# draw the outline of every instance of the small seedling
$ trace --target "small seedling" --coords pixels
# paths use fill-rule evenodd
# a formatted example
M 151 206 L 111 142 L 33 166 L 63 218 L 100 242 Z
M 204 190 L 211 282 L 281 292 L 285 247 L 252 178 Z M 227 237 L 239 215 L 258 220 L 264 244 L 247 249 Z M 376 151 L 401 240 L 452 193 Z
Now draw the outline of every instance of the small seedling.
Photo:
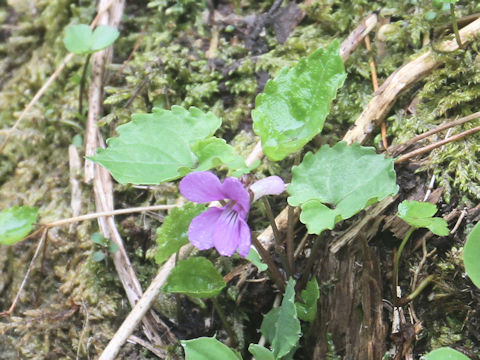
M 115 253 L 119 249 L 117 245 L 110 240 L 109 240 L 105 238 L 99 233 L 94 233 L 91 237 L 91 241 L 100 246 L 100 250 L 95 251 L 92 256 L 92 259 L 97 262 L 100 262 L 107 259 L 107 255 Z

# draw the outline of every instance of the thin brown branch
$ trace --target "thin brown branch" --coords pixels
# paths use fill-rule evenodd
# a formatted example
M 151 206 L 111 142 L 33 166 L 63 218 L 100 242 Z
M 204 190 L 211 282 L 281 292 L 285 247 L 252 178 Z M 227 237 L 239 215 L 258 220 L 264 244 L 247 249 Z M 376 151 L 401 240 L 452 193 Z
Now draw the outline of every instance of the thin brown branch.
M 10 307 L 7 311 L 0 313 L 0 317 L 5 317 L 10 316 L 13 312 L 15 308 L 21 293 L 26 284 L 26 283 L 33 268 L 34 263 L 40 253 L 47 236 L 48 229 L 43 229 L 43 232 L 34 254 L 28 268 L 23 280 L 17 293 Z
M 371 53 L 369 63 L 371 75 L 372 87 L 375 93 L 379 87 L 375 61 Z M 388 151 L 387 131 L 385 118 L 381 123 L 381 133 L 382 143 L 385 150 Z M 372 49 L 370 39 L 367 35 L 364 40 L 366 49 L 370 53 Z
M 269 253 L 263 246 L 258 239 L 255 234 L 252 233 L 252 244 L 254 245 L 262 259 L 267 265 L 272 279 L 275 283 L 280 291 L 283 293 L 285 289 L 284 279 Z
M 416 150 L 410 152 L 406 154 L 401 156 L 395 160 L 395 164 L 401 163 L 407 160 L 412 158 L 429 152 L 445 144 L 462 139 L 462 138 L 480 131 L 480 126 L 470 129 L 456 135 L 450 137 L 446 139 L 441 140 Z
M 472 120 L 480 118 L 480 112 L 476 112 L 467 116 L 453 121 L 447 120 L 444 124 L 440 125 L 433 129 L 419 135 L 418 135 L 404 143 L 395 147 L 394 149 L 390 149 L 390 153 L 395 156 L 402 152 L 410 146 L 419 141 L 425 138 L 440 132 L 459 125 L 463 124 Z

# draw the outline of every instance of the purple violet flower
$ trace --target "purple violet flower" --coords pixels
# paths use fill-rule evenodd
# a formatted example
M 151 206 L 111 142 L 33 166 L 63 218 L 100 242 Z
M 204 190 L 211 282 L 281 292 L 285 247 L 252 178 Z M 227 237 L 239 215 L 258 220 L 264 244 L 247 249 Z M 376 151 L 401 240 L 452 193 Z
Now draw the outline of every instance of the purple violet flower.
M 201 203 L 208 203 L 214 201 L 227 201 L 223 207 L 212 207 L 193 219 L 188 230 L 188 236 L 191 243 L 199 250 L 204 250 L 215 247 L 222 256 L 231 256 L 237 251 L 242 258 L 248 255 L 251 244 L 251 236 L 249 227 L 246 222 L 250 206 L 250 193 L 237 178 L 227 177 L 222 184 L 218 177 L 210 172 L 194 172 L 187 175 L 181 180 L 179 187 L 181 194 L 190 201 Z M 254 199 L 267 194 L 279 194 L 285 190 L 285 183 L 277 176 L 272 176 L 258 181 L 261 186 L 252 185 L 251 189 Z

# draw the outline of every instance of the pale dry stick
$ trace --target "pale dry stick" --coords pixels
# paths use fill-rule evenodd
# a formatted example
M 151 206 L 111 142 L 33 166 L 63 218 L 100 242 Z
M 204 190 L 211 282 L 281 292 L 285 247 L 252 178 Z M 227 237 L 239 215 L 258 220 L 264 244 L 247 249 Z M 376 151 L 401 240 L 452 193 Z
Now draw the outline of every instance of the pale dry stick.
M 162 349 L 152 346 L 152 344 L 134 335 L 130 335 L 130 336 L 127 340 L 127 341 L 132 343 L 137 344 L 145 348 L 154 354 L 161 359 L 167 357 L 167 352 L 163 349 Z
M 410 62 L 404 65 L 387 78 L 356 121 L 354 127 L 347 132 L 344 139 L 348 144 L 356 143 L 363 143 L 372 133 L 374 129 L 387 115 L 401 93 L 415 83 L 421 80 L 437 67 L 443 64 L 441 59 L 436 58 L 433 50 L 430 50 Z M 460 30 L 460 35 L 464 44 L 469 42 L 480 33 L 480 18 Z M 451 52 L 459 49 L 456 40 L 448 40 L 441 43 L 437 48 L 440 52 Z
M 451 235 L 453 235 L 458 229 L 461 223 L 467 214 L 467 208 L 465 207 L 462 211 L 454 226 L 450 232 Z
M 81 163 L 79 154 L 75 145 L 71 144 L 68 149 L 69 157 L 69 173 L 71 192 L 71 196 L 70 205 L 72 212 L 73 217 L 79 216 L 81 211 L 82 195 L 80 185 L 78 178 L 80 174 L 81 170 Z M 69 232 L 72 233 L 76 225 L 72 223 L 69 229 Z
M 98 360 L 111 360 L 115 359 L 122 346 L 139 324 L 152 305 L 159 293 L 161 288 L 165 282 L 175 264 L 176 254 L 173 254 L 162 267 L 152 282 L 124 321 L 100 356 Z M 187 257 L 193 249 L 192 245 L 188 244 L 180 249 L 180 257 L 183 258 Z
M 12 314 L 15 308 L 21 293 L 26 284 L 26 283 L 33 268 L 34 263 L 38 256 L 42 247 L 45 242 L 47 236 L 48 230 L 49 229 L 44 229 L 34 254 L 28 268 L 23 280 L 17 293 L 9 309 L 5 312 L 0 313 L 0 317 L 9 316 Z
M 27 105 L 14 124 L 9 130 L 6 134 L 5 138 L 0 146 L 0 154 L 2 153 L 13 132 L 14 132 L 20 123 L 25 117 L 27 113 L 31 110 L 36 103 L 38 101 L 48 88 L 64 69 L 68 62 L 72 59 L 75 54 L 70 52 L 64 59 L 60 65 L 55 71 L 47 80 L 44 84 L 37 92 L 35 95 Z
M 412 158 L 423 154 L 431 151 L 448 143 L 459 140 L 467 136 L 475 133 L 480 131 L 480 126 L 476 127 L 463 132 L 450 137 L 451 138 L 441 140 L 416 150 L 410 152 L 406 154 L 401 156 L 395 160 L 395 164 L 401 163 L 406 161 Z
M 96 124 L 103 111 L 103 88 L 105 64 L 110 61 L 112 54 L 111 47 L 93 54 L 92 75 L 89 90 L 89 104 L 87 123 L 85 134 L 85 152 L 86 156 L 94 154 L 97 146 L 105 147 L 102 136 Z M 118 250 L 112 256 L 116 271 L 122 284 L 130 304 L 133 307 L 143 294 L 142 288 L 129 259 L 113 217 L 98 218 L 100 229 L 104 237 L 111 240 L 118 246 Z M 85 164 L 85 179 L 87 183 L 93 181 L 96 207 L 101 211 L 110 211 L 114 209 L 113 192 L 113 181 L 107 170 L 86 159 Z M 143 320 L 144 332 L 148 339 L 155 345 L 163 345 L 163 340 L 157 331 L 160 325 L 165 331 L 168 341 L 176 341 L 175 337 L 168 327 L 152 310 Z M 111 26 L 117 28 L 120 22 L 124 7 L 124 0 L 118 0 L 113 3 L 109 13 L 104 13 L 98 24 Z M 103 8 L 106 0 L 101 0 L 98 8 Z
M 13 126 L 9 129 L 0 147 L 0 154 L 2 153 L 13 132 L 14 132 L 26 115 L 33 107 L 53 82 L 58 77 L 65 67 L 68 64 L 75 54 L 70 52 L 64 59 L 60 65 L 55 71 L 47 80 L 44 84 L 37 92 L 22 112 L 19 117 L 15 122 Z M 97 15 L 90 25 L 91 28 L 95 27 L 96 24 L 105 11 L 110 7 L 114 0 L 110 0 L 97 14 Z
M 340 47 L 340 55 L 344 62 L 350 55 L 361 43 L 368 34 L 374 29 L 378 22 L 378 17 L 376 13 L 372 13 L 364 19 L 363 19 L 361 24 L 355 29 L 352 32 L 342 43 Z
M 47 228 L 51 228 L 63 225 L 89 220 L 97 219 L 103 217 L 109 217 L 119 215 L 135 213 L 140 212 L 152 211 L 169 210 L 173 208 L 178 207 L 177 205 L 152 205 L 154 206 L 149 206 L 129 208 L 87 214 L 74 217 L 67 218 L 44 224 L 39 224 L 40 226 L 44 226 Z

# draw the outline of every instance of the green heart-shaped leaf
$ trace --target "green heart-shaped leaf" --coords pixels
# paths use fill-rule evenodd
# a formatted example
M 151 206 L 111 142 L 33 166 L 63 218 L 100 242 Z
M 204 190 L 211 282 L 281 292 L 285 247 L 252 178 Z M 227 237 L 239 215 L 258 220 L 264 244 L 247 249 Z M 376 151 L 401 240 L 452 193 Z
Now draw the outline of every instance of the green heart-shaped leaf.
M 256 99 L 256 107 L 252 112 L 253 126 L 255 133 L 260 136 L 264 153 L 270 160 L 277 161 L 281 160 L 291 153 L 298 151 L 316 135 L 321 132 L 332 101 L 336 95 L 337 89 L 341 87 L 346 77 L 343 62 L 339 54 L 339 43 L 335 41 L 327 48 L 317 50 L 307 57 L 300 60 L 298 64 L 292 68 L 285 68 L 274 79 L 267 82 L 264 92 L 258 95 Z
M 202 337 L 197 339 L 187 340 L 182 340 L 180 341 L 185 351 L 185 360 L 242 360 L 241 356 L 236 352 L 225 345 L 216 339 L 214 338 Z
M 182 293 L 192 297 L 207 298 L 213 297 L 219 294 L 226 285 L 226 283 L 221 275 L 210 261 L 202 257 L 193 257 L 179 261 L 168 277 L 163 288 L 166 293 Z
M 340 220 L 349 218 L 366 207 L 398 191 L 392 159 L 387 159 L 382 155 L 376 154 L 374 148 L 362 147 L 358 144 L 348 145 L 344 142 L 340 142 L 331 148 L 327 145 L 322 146 L 318 152 L 314 154 L 310 152 L 306 154 L 301 164 L 292 169 L 293 177 L 287 191 L 291 196 L 287 199 L 290 205 L 302 207 L 302 211 L 300 219 L 307 226 L 309 233 L 319 234 L 326 229 L 332 229 Z
M 136 114 L 132 116 L 132 121 L 117 128 L 119 137 L 107 139 L 108 149 L 98 149 L 97 154 L 89 159 L 105 167 L 119 183 L 146 184 L 157 184 L 179 178 L 189 170 L 180 172 L 178 171 L 184 168 L 192 170 L 197 166 L 197 157 L 190 146 L 212 135 L 222 122 L 212 113 L 204 113 L 200 109 L 192 107 L 188 111 L 180 106 L 172 106 L 172 110 L 167 110 L 155 108 L 152 114 Z

